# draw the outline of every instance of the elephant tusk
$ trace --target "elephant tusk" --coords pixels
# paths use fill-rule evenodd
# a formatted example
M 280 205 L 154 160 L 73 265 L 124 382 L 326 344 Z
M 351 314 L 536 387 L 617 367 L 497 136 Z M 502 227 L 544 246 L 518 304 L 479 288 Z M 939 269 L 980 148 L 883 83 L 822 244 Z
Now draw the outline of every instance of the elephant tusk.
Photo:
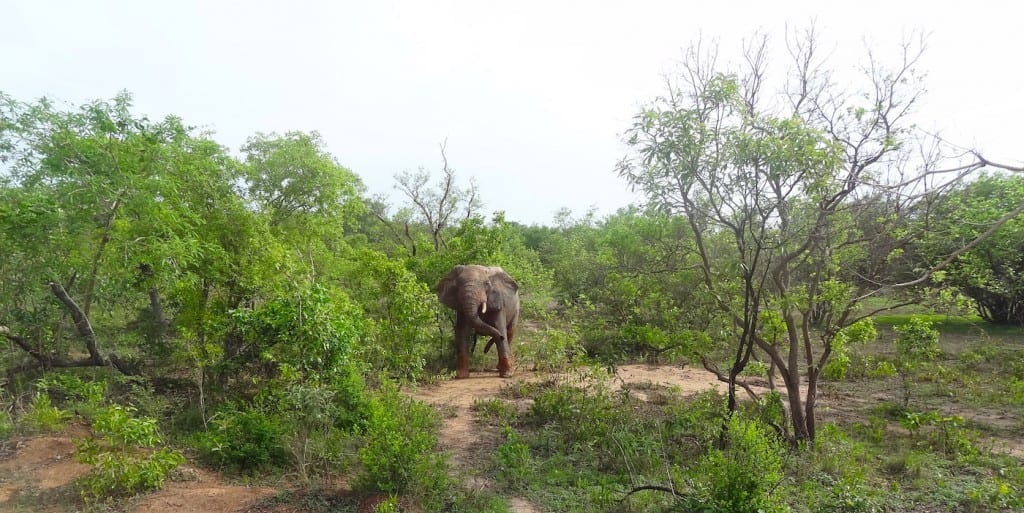
M 486 313 L 487 311 L 487 303 L 485 302 L 482 303 L 482 308 L 481 313 Z

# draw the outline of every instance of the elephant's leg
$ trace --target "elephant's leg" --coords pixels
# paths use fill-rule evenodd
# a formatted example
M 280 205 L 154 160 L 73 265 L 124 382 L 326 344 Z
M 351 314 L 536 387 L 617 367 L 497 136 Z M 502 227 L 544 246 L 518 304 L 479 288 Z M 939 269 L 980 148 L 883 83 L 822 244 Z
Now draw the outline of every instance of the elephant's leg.
M 459 315 L 456 324 L 455 336 L 456 362 L 456 378 L 467 378 L 470 376 L 469 367 L 470 359 L 469 348 L 471 339 L 475 338 L 473 327 L 469 322 L 465 322 Z
M 502 337 L 496 341 L 498 354 L 498 369 L 500 377 L 507 378 L 512 376 L 512 359 L 509 342 L 510 337 L 507 331 L 507 323 L 505 313 L 501 312 L 497 321 L 497 325 L 502 333 Z
M 511 377 L 514 364 L 514 360 L 511 349 L 511 345 L 517 328 L 518 312 L 514 312 L 505 323 L 505 339 L 498 342 L 499 366 L 499 372 L 502 377 Z

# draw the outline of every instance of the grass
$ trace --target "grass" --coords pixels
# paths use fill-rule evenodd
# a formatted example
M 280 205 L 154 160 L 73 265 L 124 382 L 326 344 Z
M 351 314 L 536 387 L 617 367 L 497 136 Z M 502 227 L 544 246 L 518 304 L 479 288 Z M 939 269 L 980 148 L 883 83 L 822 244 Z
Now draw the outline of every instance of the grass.
M 899 313 L 895 314 L 879 315 L 873 317 L 875 325 L 892 327 L 904 325 L 913 317 L 923 318 L 928 321 L 937 329 L 944 334 L 976 334 L 999 335 L 1024 335 L 1024 327 L 1011 325 L 1000 325 L 987 323 L 978 315 L 968 315 L 964 316 L 929 313 Z

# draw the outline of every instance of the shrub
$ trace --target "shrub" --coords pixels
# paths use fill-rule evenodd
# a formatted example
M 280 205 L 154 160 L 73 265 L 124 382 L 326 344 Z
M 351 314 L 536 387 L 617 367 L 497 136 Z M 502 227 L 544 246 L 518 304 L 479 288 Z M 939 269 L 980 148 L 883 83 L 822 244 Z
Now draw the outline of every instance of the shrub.
M 12 419 L 9 414 L 5 411 L 0 411 L 0 440 L 6 439 L 14 433 L 15 427 L 14 423 Z
M 532 362 L 535 370 L 542 371 L 561 371 L 585 355 L 585 351 L 581 343 L 579 334 L 573 329 L 566 330 L 547 328 L 539 333 L 525 344 L 517 344 L 513 351 L 518 351 L 518 358 L 523 362 Z
M 114 404 L 98 412 L 93 420 L 91 437 L 77 442 L 76 460 L 94 467 L 89 473 L 79 478 L 78 483 L 83 498 L 88 502 L 118 495 L 126 495 L 161 488 L 168 473 L 185 461 L 184 457 L 178 452 L 165 447 L 154 450 L 149 450 L 161 444 L 155 418 L 135 418 L 133 409 Z
M 47 393 L 50 397 L 56 399 L 60 402 L 100 406 L 103 402 L 107 384 L 96 381 L 84 381 L 77 376 L 69 374 L 55 373 L 42 378 L 36 384 L 37 390 Z
M 895 345 L 897 352 L 902 358 L 914 361 L 926 361 L 931 360 L 939 356 L 941 352 L 938 345 L 940 332 L 932 327 L 932 323 L 923 317 L 913 315 L 906 324 L 894 328 L 898 335 L 895 341 Z
M 774 437 L 760 424 L 735 416 L 729 421 L 727 435 L 728 444 L 725 450 L 711 449 L 688 474 L 694 492 L 685 499 L 687 509 L 709 513 L 763 513 L 789 511 L 783 502 L 771 493 L 782 479 L 782 449 L 773 443 Z
M 447 487 L 448 462 L 443 455 L 433 453 L 437 443 L 438 415 L 430 406 L 401 394 L 394 384 L 385 381 L 383 389 L 371 398 L 365 433 L 365 445 L 359 450 L 359 457 L 362 467 L 357 479 L 359 487 L 380 492 L 401 494 L 414 490 L 422 496 Z
M 940 334 L 927 319 L 919 316 L 912 316 L 907 324 L 893 328 L 898 334 L 894 344 L 899 358 L 896 364 L 897 371 L 900 376 L 903 392 L 903 406 L 909 405 L 913 380 L 912 373 L 933 360 L 941 354 L 938 343 Z
M 851 358 L 849 354 L 849 344 L 861 344 L 877 339 L 877 333 L 872 319 L 866 319 L 857 322 L 839 331 L 832 340 L 832 354 L 823 370 L 823 378 L 833 381 L 845 380 L 851 364 Z
M 560 385 L 540 391 L 535 397 L 527 416 L 529 422 L 543 427 L 548 434 L 553 435 L 554 450 L 559 451 L 610 443 L 608 436 L 617 426 L 621 425 L 631 418 L 631 407 L 623 403 L 627 396 L 618 396 L 619 401 L 611 392 L 606 381 L 596 376 L 584 376 L 580 387 L 570 384 Z
M 686 400 L 674 401 L 665 406 L 663 410 L 667 417 L 663 428 L 666 436 L 674 445 L 679 446 L 681 442 L 688 442 L 691 446 L 687 452 L 691 454 L 702 454 L 718 439 L 723 421 L 727 414 L 727 406 L 726 397 L 716 390 L 706 390 Z
M 202 460 L 217 467 L 230 469 L 243 472 L 251 472 L 285 464 L 289 460 L 284 440 L 285 428 L 280 419 L 258 410 L 245 410 L 227 407 L 215 415 L 211 420 L 211 429 L 196 436 L 196 445 Z

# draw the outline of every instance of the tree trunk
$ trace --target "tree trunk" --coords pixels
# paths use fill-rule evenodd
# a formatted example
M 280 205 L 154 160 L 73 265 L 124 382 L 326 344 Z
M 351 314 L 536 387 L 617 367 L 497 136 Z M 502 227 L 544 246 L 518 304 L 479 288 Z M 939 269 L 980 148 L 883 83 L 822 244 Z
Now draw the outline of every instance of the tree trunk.
M 88 317 L 69 295 L 62 285 L 56 282 L 51 282 L 49 285 L 54 295 L 63 303 L 70 313 L 75 323 L 76 328 L 83 339 L 90 356 L 90 360 L 97 365 L 103 365 L 103 359 L 98 350 L 96 342 L 95 334 Z

